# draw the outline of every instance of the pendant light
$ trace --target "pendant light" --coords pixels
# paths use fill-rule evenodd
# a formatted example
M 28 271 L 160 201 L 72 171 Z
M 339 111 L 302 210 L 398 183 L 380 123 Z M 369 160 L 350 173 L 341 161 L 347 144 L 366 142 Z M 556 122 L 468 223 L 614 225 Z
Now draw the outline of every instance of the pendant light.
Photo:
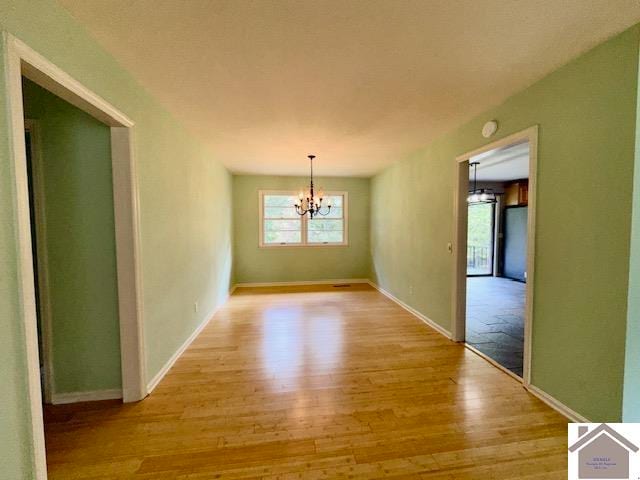
M 467 199 L 468 204 L 492 204 L 497 203 L 496 193 L 491 189 L 480 188 L 479 190 L 477 187 L 477 167 L 480 163 L 478 161 L 469 163 L 469 168 L 473 167 L 473 188 L 469 192 Z
M 312 218 L 317 215 L 325 216 L 329 214 L 331 209 L 331 200 L 328 201 L 326 207 L 323 206 L 323 193 L 321 188 L 317 195 L 314 191 L 313 176 L 313 160 L 316 155 L 308 155 L 310 162 L 310 181 L 309 188 L 306 192 L 300 191 L 299 194 L 298 199 L 295 204 L 296 213 L 301 216 L 308 214 L 311 220 Z

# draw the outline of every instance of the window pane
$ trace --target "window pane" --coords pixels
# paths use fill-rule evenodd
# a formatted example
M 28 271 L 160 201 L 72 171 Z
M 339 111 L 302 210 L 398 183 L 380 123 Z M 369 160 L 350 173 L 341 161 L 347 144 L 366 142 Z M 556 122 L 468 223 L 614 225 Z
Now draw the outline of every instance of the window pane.
M 296 213 L 295 208 L 291 206 L 292 207 L 265 207 L 264 212 L 265 218 L 286 218 L 299 219 L 300 216 Z
M 264 243 L 267 244 L 294 243 L 301 243 L 301 231 L 265 231 L 264 236 Z
M 343 196 L 341 195 L 330 195 L 323 198 L 323 204 L 327 203 L 328 205 L 328 201 L 331 200 L 332 210 L 334 206 L 336 207 L 340 207 L 340 209 L 343 205 Z
M 308 220 L 307 227 L 307 242 L 312 243 L 344 243 L 344 221 L 343 217 L 344 211 L 344 200 L 342 195 L 329 195 L 323 199 L 323 204 L 327 205 L 330 200 L 332 207 L 328 215 L 315 217 L 314 219 Z
M 266 219 L 264 222 L 264 227 L 265 231 L 300 231 L 300 220 L 272 220 Z
M 343 231 L 321 231 L 317 230 L 311 231 L 311 229 L 308 233 L 308 241 L 311 243 L 343 243 Z
M 307 238 L 309 243 L 343 243 L 343 232 L 344 226 L 342 220 L 334 220 L 323 218 L 314 218 L 308 222 L 308 227 Z
M 293 195 L 263 195 L 263 243 L 266 244 L 298 244 L 302 243 L 302 218 L 296 213 L 294 205 L 297 198 Z
M 343 231 L 343 224 L 342 220 L 336 220 L 318 219 L 314 218 L 308 222 L 308 231 Z
M 320 218 L 328 218 L 326 219 L 335 218 L 342 218 L 343 214 L 343 210 L 342 207 L 337 207 L 332 205 L 330 212 L 325 217 L 324 215 Z M 324 206 L 322 210 L 324 212 L 325 208 Z
M 296 195 L 264 195 L 264 207 L 293 207 L 297 199 Z

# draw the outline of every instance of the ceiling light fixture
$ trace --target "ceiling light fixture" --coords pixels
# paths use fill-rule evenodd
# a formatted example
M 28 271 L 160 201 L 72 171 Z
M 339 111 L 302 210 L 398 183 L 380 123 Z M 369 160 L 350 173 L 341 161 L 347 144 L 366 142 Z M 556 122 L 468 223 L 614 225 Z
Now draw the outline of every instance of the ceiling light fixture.
M 478 161 L 469 163 L 469 168 L 473 167 L 473 188 L 469 192 L 467 199 L 468 204 L 482 204 L 486 203 L 490 204 L 497 203 L 496 193 L 491 189 L 480 188 L 479 190 L 477 187 L 477 167 L 480 163 Z
M 321 188 L 316 196 L 314 191 L 313 176 L 313 160 L 316 155 L 308 155 L 310 162 L 310 180 L 309 189 L 305 192 L 300 190 L 298 198 L 295 204 L 296 211 L 298 215 L 302 216 L 308 213 L 311 219 L 317 215 L 325 216 L 328 215 L 331 209 L 331 200 L 329 199 L 325 211 L 322 210 L 323 192 Z

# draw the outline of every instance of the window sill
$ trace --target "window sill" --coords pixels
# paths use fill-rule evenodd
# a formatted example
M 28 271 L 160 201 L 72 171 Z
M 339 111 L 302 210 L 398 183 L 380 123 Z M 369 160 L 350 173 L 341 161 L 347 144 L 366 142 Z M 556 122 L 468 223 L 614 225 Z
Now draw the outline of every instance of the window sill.
M 260 244 L 259 248 L 263 249 L 294 248 L 320 248 L 325 247 L 329 248 L 342 247 L 347 247 L 350 245 L 347 243 L 337 243 L 319 244 L 314 243 L 310 244 Z

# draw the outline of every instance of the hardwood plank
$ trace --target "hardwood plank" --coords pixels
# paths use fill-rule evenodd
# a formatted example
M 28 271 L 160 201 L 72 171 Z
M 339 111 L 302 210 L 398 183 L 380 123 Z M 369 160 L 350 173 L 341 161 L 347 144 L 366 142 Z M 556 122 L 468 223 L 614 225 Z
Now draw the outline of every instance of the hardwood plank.
M 46 407 L 45 416 L 49 474 L 51 479 L 288 479 L 384 478 L 389 479 L 520 479 L 540 480 L 566 478 L 566 419 L 526 392 L 520 384 L 463 347 L 448 340 L 367 285 L 337 288 L 323 286 L 240 288 L 181 357 L 150 397 L 134 405 L 111 401 Z

